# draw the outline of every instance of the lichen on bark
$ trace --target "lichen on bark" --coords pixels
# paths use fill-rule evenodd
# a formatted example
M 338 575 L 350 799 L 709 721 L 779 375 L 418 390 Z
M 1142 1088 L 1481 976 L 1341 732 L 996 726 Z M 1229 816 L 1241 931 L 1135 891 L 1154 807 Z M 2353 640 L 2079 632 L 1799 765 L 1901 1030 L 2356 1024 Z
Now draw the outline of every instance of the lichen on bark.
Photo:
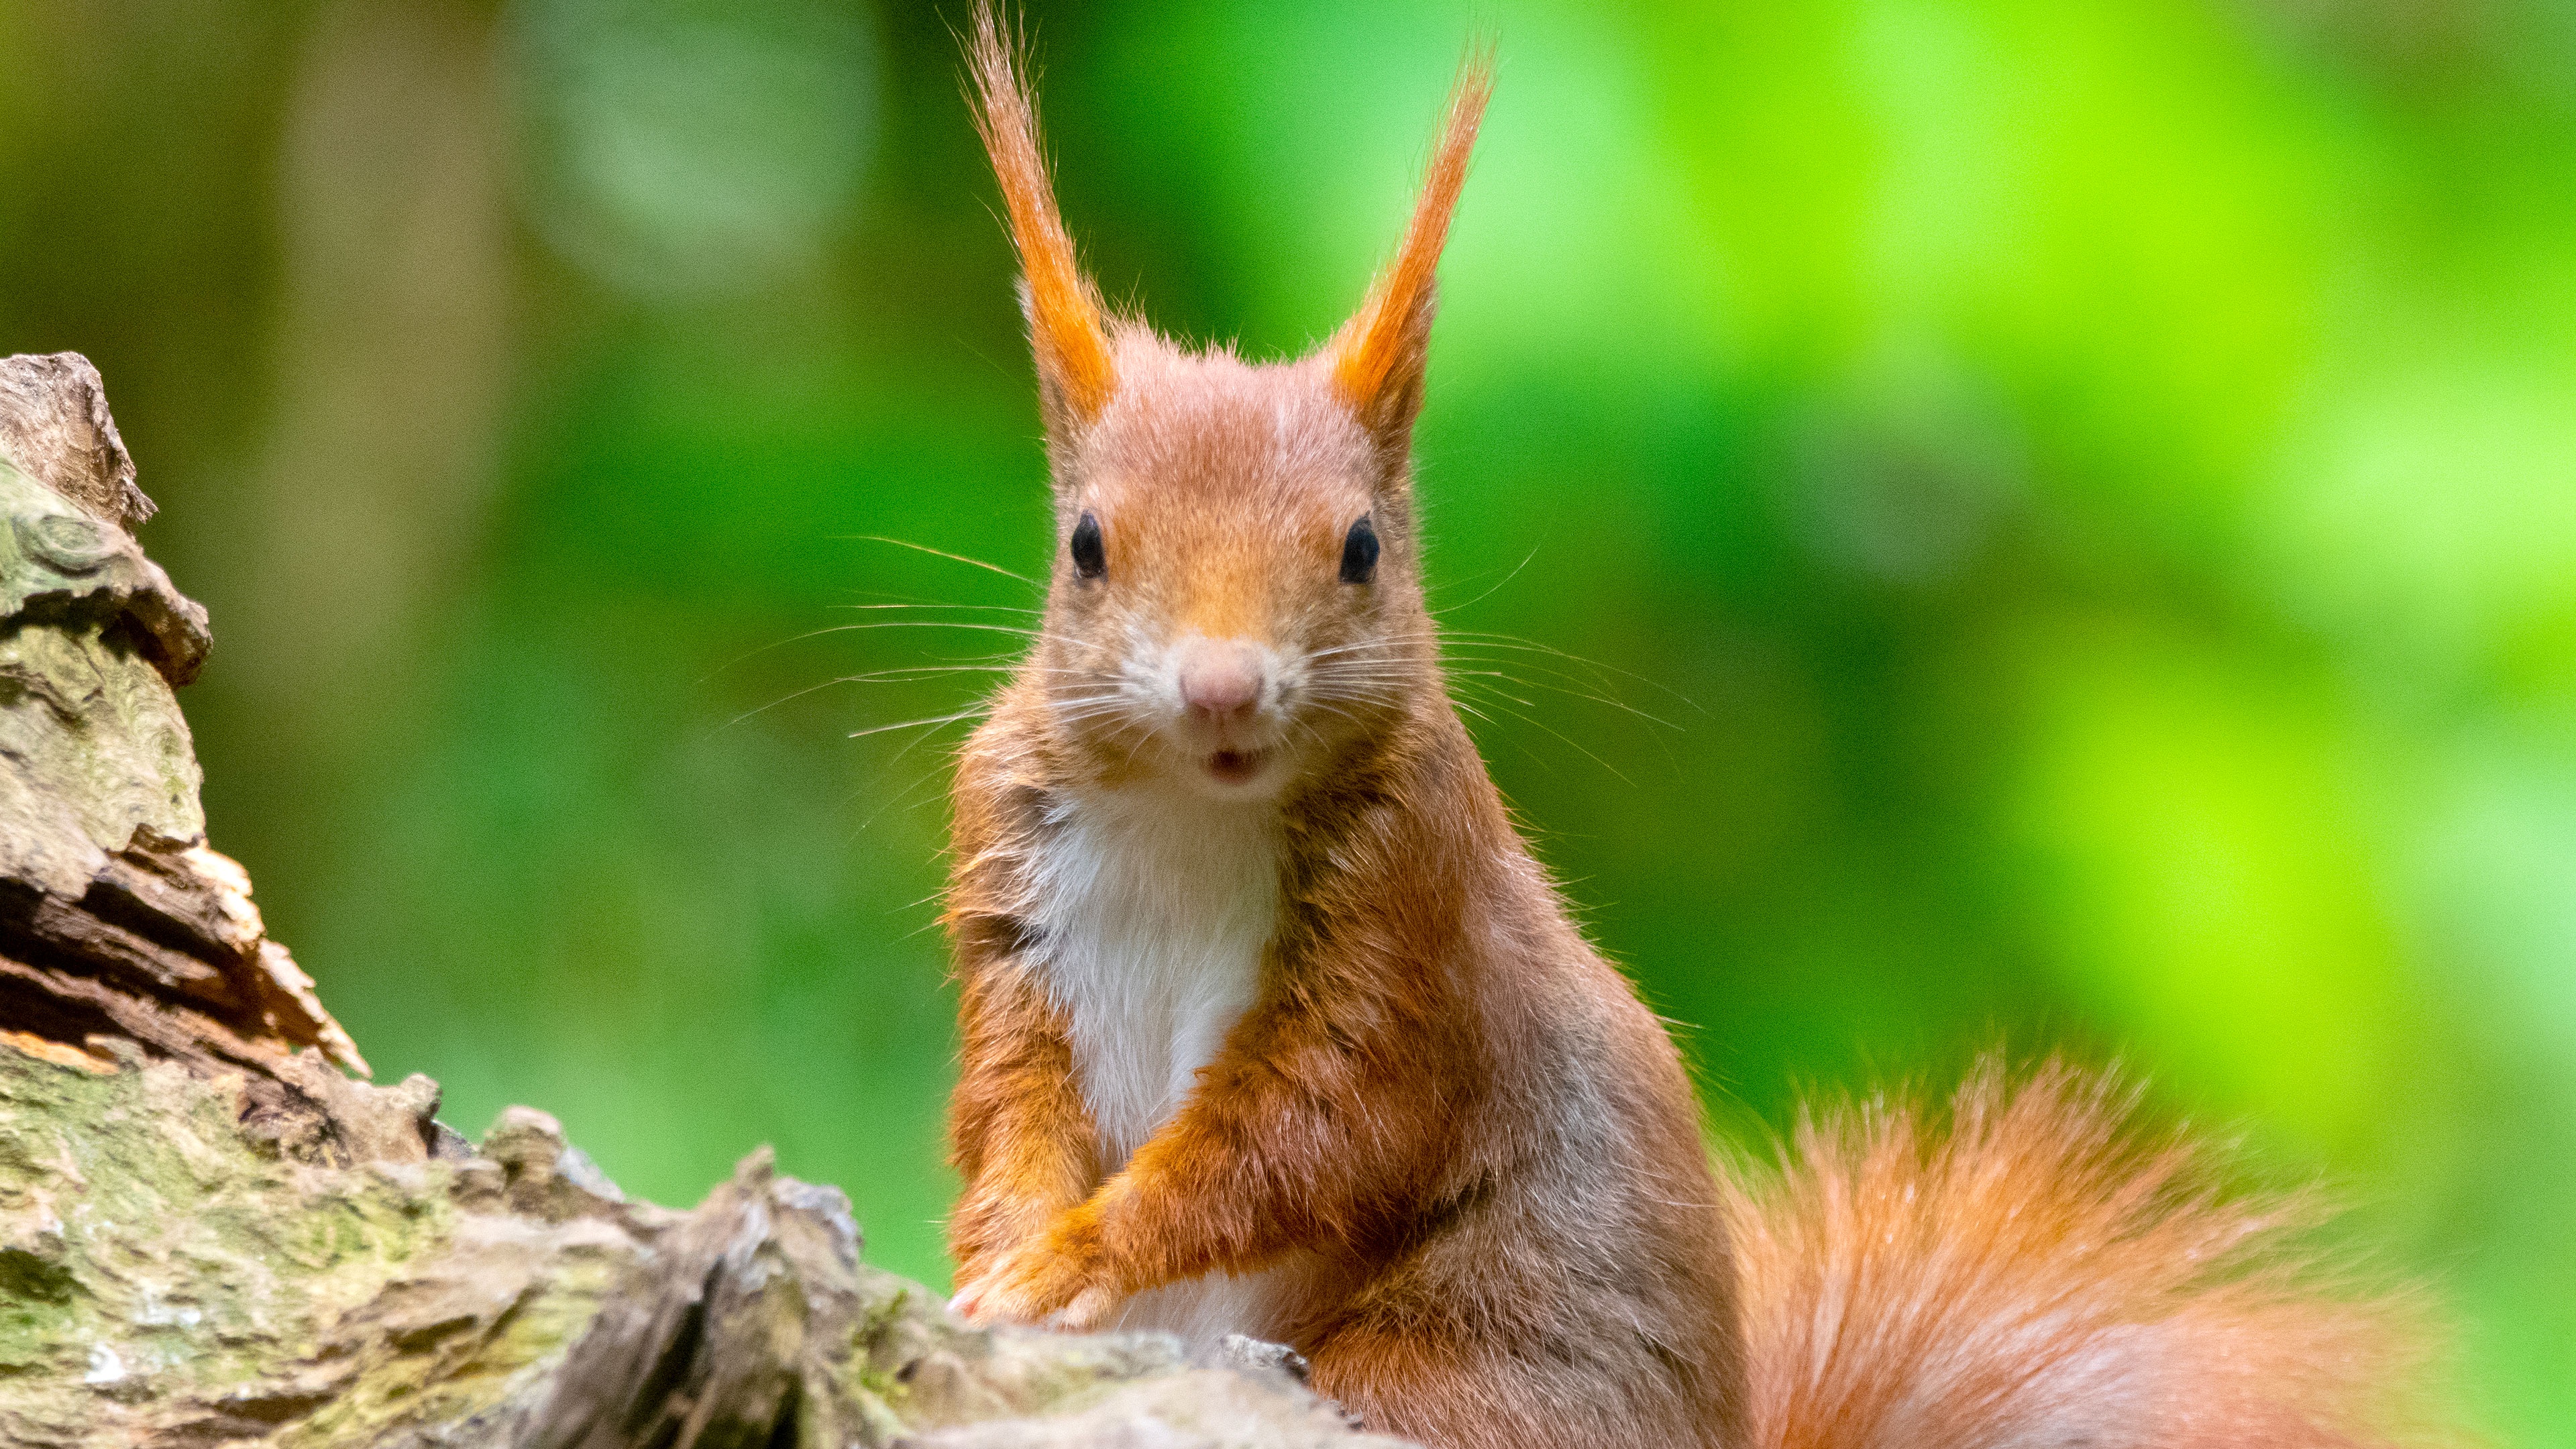
M 219 1414 L 228 1398 L 264 1383 L 281 1364 L 315 1356 L 339 1315 L 375 1297 L 412 1261 L 448 1240 L 456 1211 L 428 1163 L 333 1169 L 268 1150 L 241 1130 L 245 1083 L 238 1077 L 201 1079 L 179 1064 L 130 1057 L 103 1071 L 46 1062 L 15 1051 L 0 1051 L 0 1311 L 0 1441 L 31 1445 L 106 1442 Z

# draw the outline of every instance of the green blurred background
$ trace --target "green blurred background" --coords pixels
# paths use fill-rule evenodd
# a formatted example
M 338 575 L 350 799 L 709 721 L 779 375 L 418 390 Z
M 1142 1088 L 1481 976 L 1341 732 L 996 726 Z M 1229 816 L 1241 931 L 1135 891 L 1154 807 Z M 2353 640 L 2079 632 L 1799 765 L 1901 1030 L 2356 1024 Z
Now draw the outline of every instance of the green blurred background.
M 2465 1319 L 2474 1403 L 2508 1444 L 2576 1446 L 2576 11 L 2522 0 L 1786 0 L 1649 4 L 1133 2 L 1032 6 L 1066 211 L 1106 287 L 1176 333 L 1281 354 L 1329 332 L 1392 242 L 1446 80 L 1472 25 L 1499 33 L 1503 80 L 1448 260 L 1421 468 L 1432 563 L 1493 769 L 1608 945 L 1681 1028 L 1724 1129 L 1781 1122 L 1798 1091 L 1956 1069 L 1981 1044 L 2123 1056 L 2152 1074 L 2163 1108 L 2244 1136 L 2262 1175 L 2339 1183 L 2370 1238 Z M 1030 603 L 1011 579 L 854 536 L 889 535 L 1034 573 L 1047 549 L 1039 443 L 1002 230 L 960 100 L 949 6 L 695 0 L 0 0 L 0 350 L 80 349 L 98 362 L 162 516 L 146 542 L 215 616 L 219 652 L 191 693 L 215 835 L 384 1076 L 431 1071 L 469 1131 L 512 1100 L 546 1105 L 633 1192 L 689 1203 L 755 1142 L 853 1193 L 879 1261 L 942 1282 L 939 1117 L 952 1046 L 935 909 L 948 730 L 850 732 L 964 708 L 1012 639 L 963 629 L 840 630 L 869 602 Z

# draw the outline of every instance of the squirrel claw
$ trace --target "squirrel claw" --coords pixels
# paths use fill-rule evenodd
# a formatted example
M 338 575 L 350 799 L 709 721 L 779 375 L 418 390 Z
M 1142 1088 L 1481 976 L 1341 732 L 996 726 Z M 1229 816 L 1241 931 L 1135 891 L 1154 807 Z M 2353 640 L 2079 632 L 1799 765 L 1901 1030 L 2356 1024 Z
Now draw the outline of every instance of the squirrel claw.
M 1097 1285 L 1081 1291 L 1074 1300 L 1050 1319 L 1050 1326 L 1069 1332 L 1091 1332 L 1100 1328 L 1117 1304 L 1120 1296 L 1106 1285 Z

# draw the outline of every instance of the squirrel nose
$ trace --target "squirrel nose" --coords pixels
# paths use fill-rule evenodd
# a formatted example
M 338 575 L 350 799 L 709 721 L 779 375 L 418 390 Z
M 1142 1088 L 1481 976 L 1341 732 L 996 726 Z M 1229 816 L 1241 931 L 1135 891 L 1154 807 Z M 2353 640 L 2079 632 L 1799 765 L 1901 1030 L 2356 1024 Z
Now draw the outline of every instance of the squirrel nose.
M 1190 710 L 1220 720 L 1242 714 L 1258 701 L 1263 682 L 1263 672 L 1257 650 L 1243 641 L 1197 639 L 1184 645 L 1178 669 L 1178 685 L 1183 702 Z

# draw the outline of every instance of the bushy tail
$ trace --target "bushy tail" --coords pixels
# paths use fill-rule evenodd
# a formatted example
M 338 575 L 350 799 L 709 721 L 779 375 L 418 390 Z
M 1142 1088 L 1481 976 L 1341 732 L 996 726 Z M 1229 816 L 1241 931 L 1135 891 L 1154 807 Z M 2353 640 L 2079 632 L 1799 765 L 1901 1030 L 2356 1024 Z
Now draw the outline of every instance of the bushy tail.
M 1742 1269 L 1752 1449 L 2348 1449 L 2423 1441 L 2412 1389 L 2425 1368 L 2412 1312 L 2402 1300 L 2340 1294 L 2294 1242 L 2318 1217 L 2311 1199 L 2229 1197 L 2216 1186 L 2206 1154 L 2178 1136 L 2132 1137 L 2136 1090 L 2052 1061 L 2018 1083 L 1988 1059 L 1955 1094 L 1945 1135 L 1910 1103 L 1879 1101 L 1810 1116 L 1773 1172 L 1727 1174 L 1726 1207 Z

